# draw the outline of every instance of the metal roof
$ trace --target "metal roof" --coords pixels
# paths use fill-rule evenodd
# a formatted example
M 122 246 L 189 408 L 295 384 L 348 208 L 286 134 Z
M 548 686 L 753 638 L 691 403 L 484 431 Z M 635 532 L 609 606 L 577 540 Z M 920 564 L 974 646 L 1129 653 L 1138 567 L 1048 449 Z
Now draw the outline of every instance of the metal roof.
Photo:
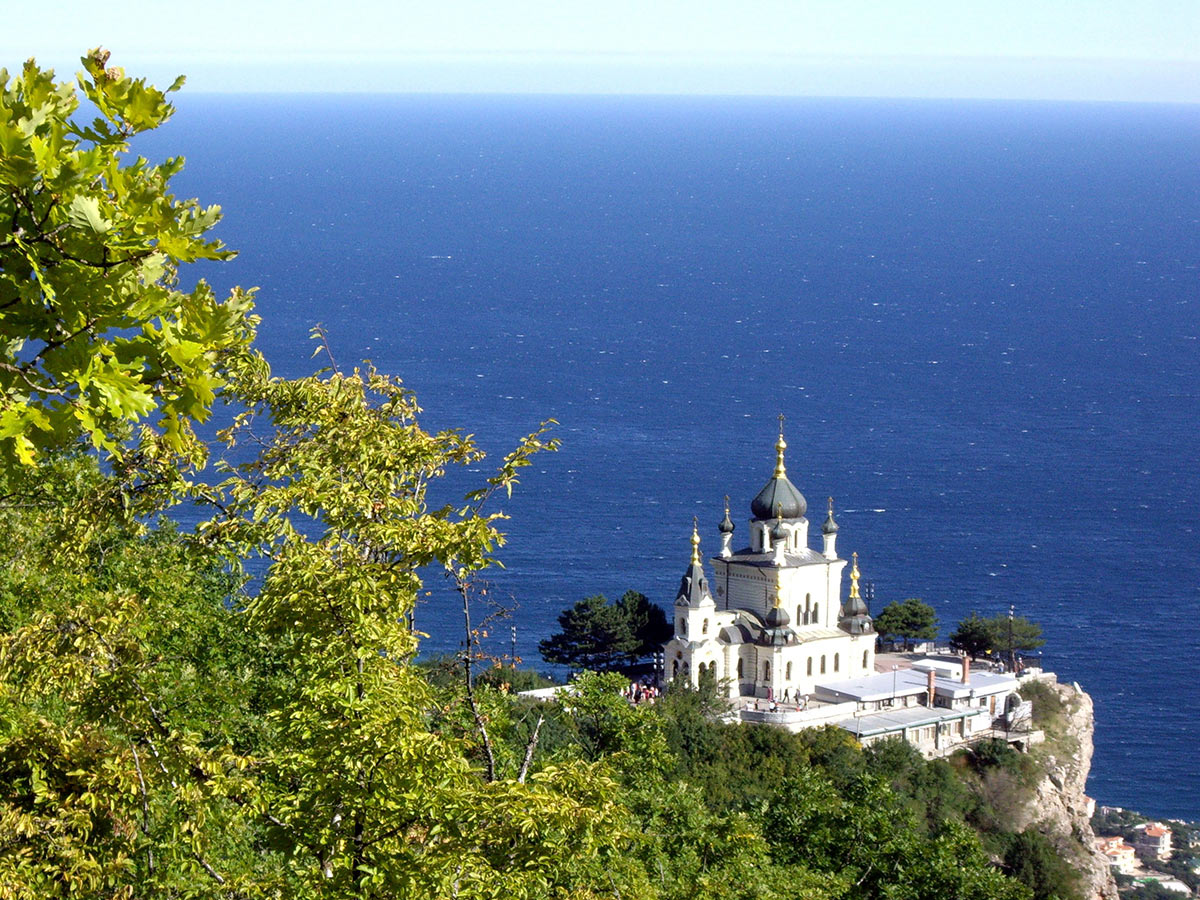
M 756 552 L 747 547 L 735 552 L 729 557 L 709 557 L 713 563 L 731 563 L 759 567 L 774 567 L 774 551 Z M 785 551 L 784 556 L 785 567 L 831 562 L 821 554 L 807 547 L 798 549 L 790 549 Z
M 763 521 L 778 518 L 788 520 L 803 518 L 807 511 L 807 503 L 802 494 L 780 469 L 780 473 L 771 478 L 751 502 L 751 511 L 755 520 Z
M 795 629 L 798 639 L 801 643 L 832 638 L 842 638 L 846 637 L 846 632 L 840 629 L 831 629 L 822 627 L 804 626 L 797 626 Z
M 920 727 L 984 715 L 984 709 L 966 709 L 952 710 L 941 708 L 922 707 L 907 707 L 870 713 L 837 722 L 837 726 L 858 736 L 867 737 L 890 733 L 898 733 L 907 728 Z
M 884 672 L 856 679 L 816 684 L 816 688 L 829 693 L 862 702 L 878 701 L 895 696 L 909 696 L 926 691 L 928 686 L 928 674 L 911 669 L 899 669 L 894 672 Z M 1017 677 L 1007 674 L 971 672 L 967 684 L 956 678 L 934 677 L 935 695 L 955 698 L 983 696 L 1015 690 L 1018 686 Z

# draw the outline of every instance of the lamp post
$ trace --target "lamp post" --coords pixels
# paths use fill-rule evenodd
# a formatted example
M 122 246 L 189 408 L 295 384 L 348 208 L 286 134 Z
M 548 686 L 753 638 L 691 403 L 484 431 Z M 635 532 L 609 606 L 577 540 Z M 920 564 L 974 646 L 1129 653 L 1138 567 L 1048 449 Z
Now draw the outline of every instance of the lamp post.
M 1014 605 L 1010 605 L 1008 616 L 1008 631 L 1010 664 L 1010 670 L 1015 676 L 1016 672 L 1015 653 L 1014 630 Z

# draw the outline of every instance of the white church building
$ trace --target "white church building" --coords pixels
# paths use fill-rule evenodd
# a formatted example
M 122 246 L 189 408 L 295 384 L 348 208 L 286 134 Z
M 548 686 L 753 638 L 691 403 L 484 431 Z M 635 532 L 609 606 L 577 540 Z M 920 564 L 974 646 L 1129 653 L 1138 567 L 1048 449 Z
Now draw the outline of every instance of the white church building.
M 752 502 L 748 546 L 733 550 L 734 527 L 726 500 L 725 516 L 719 527 L 722 542 L 719 555 L 710 559 L 714 578 L 707 579 L 700 553 L 700 537 L 694 524 L 691 561 L 682 579 L 674 604 L 674 635 L 664 648 L 665 677 L 686 679 L 695 687 L 703 676 L 728 685 L 729 697 L 748 696 L 784 701 L 813 693 L 816 685 L 874 674 L 875 632 L 858 585 L 857 553 L 851 570 L 849 594 L 842 600 L 842 575 L 848 561 L 838 557 L 835 548 L 838 530 L 830 498 L 828 515 L 821 529 L 822 550 L 810 549 L 806 499 L 786 476 L 784 456 L 786 447 L 781 428 L 774 474 Z

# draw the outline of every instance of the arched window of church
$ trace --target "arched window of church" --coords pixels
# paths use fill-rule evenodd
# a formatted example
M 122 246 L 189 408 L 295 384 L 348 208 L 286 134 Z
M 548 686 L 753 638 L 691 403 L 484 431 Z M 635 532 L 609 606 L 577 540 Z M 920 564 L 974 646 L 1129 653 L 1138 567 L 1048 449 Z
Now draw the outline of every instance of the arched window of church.
M 744 669 L 743 660 L 739 657 L 737 665 L 737 676 L 740 681 L 744 676 Z
M 862 667 L 865 671 L 868 665 L 868 651 L 864 650 L 863 654 Z
M 786 680 L 790 681 L 792 678 L 792 662 L 789 661 L 786 665 Z
M 796 609 L 796 622 L 799 624 L 806 624 L 804 617 L 803 609 L 799 604 Z
M 826 671 L 826 658 L 823 654 L 820 659 L 820 673 L 825 675 Z
M 687 631 L 686 626 L 686 619 L 680 618 L 678 626 L 678 632 L 682 635 L 686 635 Z
M 840 653 L 835 653 L 834 657 L 833 666 L 833 672 L 839 672 L 840 666 Z
M 702 634 L 708 634 L 708 620 L 704 619 L 702 623 Z
M 813 672 L 813 660 L 810 656 L 807 660 L 807 667 L 806 672 L 808 676 L 812 676 Z
M 763 667 L 763 681 L 770 681 L 770 662 L 764 662 Z
M 814 602 L 812 610 L 812 615 L 811 620 L 815 623 L 819 621 L 819 604 Z
M 678 673 L 679 668 L 679 664 L 678 660 L 672 660 L 672 670 L 671 677 L 674 678 Z
M 811 594 L 807 592 L 805 600 L 805 611 L 803 621 L 804 624 L 808 624 L 811 620 Z

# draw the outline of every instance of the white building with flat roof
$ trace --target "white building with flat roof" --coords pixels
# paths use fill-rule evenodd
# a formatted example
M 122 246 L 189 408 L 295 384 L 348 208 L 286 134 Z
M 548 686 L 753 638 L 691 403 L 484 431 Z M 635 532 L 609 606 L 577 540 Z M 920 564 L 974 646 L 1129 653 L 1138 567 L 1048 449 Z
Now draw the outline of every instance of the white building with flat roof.
M 1008 696 L 1016 692 L 1019 685 L 1018 679 L 1010 674 L 970 671 L 969 663 L 959 668 L 961 674 L 956 677 L 940 674 L 938 669 L 917 663 L 910 668 L 898 668 L 892 672 L 882 672 L 843 681 L 817 683 L 814 692 L 817 699 L 833 702 L 854 701 L 863 712 L 921 704 L 951 710 L 971 708 L 985 710 L 991 719 L 1003 714 Z
M 954 678 L 944 665 L 918 665 L 841 682 L 817 684 L 815 698 L 826 703 L 853 704 L 854 714 L 835 723 L 866 745 L 892 737 L 904 738 L 928 757 L 942 755 L 991 729 L 996 717 L 1004 713 L 1010 696 L 1017 691 L 1018 681 L 1014 676 L 970 671 L 969 662 L 965 658 Z

